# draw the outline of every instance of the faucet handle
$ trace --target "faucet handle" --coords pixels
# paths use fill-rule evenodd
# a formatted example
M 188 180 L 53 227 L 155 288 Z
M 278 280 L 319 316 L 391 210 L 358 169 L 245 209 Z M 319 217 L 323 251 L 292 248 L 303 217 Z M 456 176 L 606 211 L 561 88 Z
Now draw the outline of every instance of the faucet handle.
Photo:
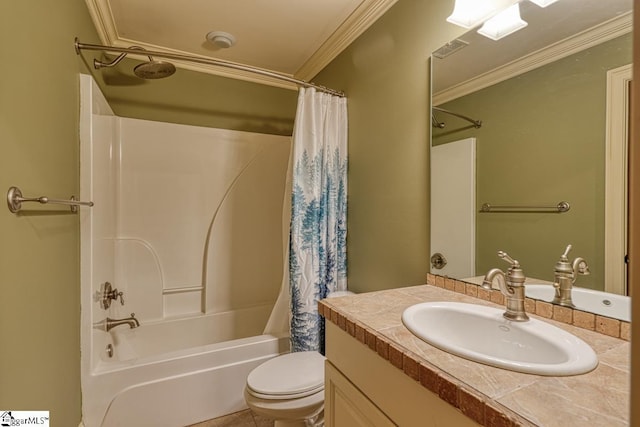
M 112 300 L 117 300 L 119 297 L 121 305 L 124 305 L 123 291 L 118 292 L 118 290 L 113 288 L 110 282 L 106 282 L 101 285 L 101 296 L 100 303 L 102 308 L 106 310 L 110 307 Z
M 585 260 L 581 258 L 576 258 L 574 261 L 574 266 L 573 266 L 575 274 L 588 275 L 590 274 L 589 266 Z
M 520 268 L 520 265 L 518 261 L 510 257 L 506 252 L 502 251 L 498 251 L 498 256 L 504 260 L 510 263 L 513 268 Z
M 568 254 L 572 248 L 572 244 L 568 244 L 564 252 L 560 257 L 560 258 L 556 263 L 554 267 L 554 273 L 556 276 L 554 280 L 557 282 L 559 274 L 573 274 L 573 269 L 570 263 L 569 264 Z

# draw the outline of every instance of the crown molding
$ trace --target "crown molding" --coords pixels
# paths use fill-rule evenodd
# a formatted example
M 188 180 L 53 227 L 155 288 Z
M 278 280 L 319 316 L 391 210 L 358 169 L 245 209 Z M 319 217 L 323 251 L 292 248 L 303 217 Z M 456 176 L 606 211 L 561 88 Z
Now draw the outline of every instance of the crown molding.
M 469 94 L 532 70 L 628 33 L 632 31 L 632 13 L 628 12 L 594 27 L 560 41 L 468 80 L 432 95 L 432 105 L 438 105 Z
M 107 0 L 85 0 L 90 15 L 102 44 L 111 45 L 117 40 L 117 32 L 111 9 Z
M 300 68 L 295 74 L 296 78 L 306 80 L 313 78 L 365 31 L 390 8 L 398 1 L 396 0 L 365 0 L 361 4 L 349 17 L 321 46 Z

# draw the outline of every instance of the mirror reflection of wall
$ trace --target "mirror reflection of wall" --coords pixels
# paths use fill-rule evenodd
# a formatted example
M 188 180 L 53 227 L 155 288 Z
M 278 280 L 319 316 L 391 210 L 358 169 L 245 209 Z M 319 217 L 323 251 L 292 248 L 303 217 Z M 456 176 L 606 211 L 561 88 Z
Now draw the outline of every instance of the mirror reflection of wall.
M 483 121 L 479 130 L 463 119 L 433 111 L 437 121 L 445 123 L 445 127 L 432 129 L 432 145 L 439 145 L 471 137 L 477 138 L 476 169 L 476 274 L 481 275 L 502 263 L 496 256 L 497 250 L 503 250 L 519 260 L 528 276 L 553 281 L 553 267 L 568 244 L 572 244 L 571 259 L 579 255 L 588 261 L 591 275 L 579 277 L 575 285 L 605 291 L 605 149 L 607 106 L 607 71 L 632 63 L 631 34 L 628 33 L 469 94 L 433 105 Z M 527 206 L 550 206 L 561 201 L 568 201 L 572 207 L 567 213 L 478 213 L 481 204 Z M 438 61 L 447 61 L 433 58 L 434 81 L 438 79 Z

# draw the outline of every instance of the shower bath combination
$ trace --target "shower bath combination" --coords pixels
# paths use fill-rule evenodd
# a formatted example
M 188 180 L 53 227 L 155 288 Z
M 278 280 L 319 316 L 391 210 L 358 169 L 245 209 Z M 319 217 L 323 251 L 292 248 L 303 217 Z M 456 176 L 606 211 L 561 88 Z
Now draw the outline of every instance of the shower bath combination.
M 289 350 L 289 336 L 285 330 L 264 332 L 282 283 L 282 209 L 291 141 L 290 137 L 117 117 L 91 76 L 80 73 L 80 199 L 95 200 L 94 208 L 80 210 L 81 344 L 81 376 L 83 425 L 87 427 L 114 427 L 126 425 L 188 425 L 246 409 L 242 393 L 249 372 L 263 362 Z M 179 194 L 179 203 L 166 203 Z

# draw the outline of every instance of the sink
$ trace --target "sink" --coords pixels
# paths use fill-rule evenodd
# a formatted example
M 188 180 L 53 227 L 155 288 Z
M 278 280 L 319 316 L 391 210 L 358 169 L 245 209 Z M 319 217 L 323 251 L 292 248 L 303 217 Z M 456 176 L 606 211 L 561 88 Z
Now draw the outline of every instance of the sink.
M 564 376 L 581 374 L 593 370 L 598 364 L 597 356 L 591 347 L 579 338 L 548 323 L 532 318 L 526 322 L 512 322 L 503 317 L 503 309 L 473 304 L 454 302 L 425 302 L 408 307 L 402 314 L 402 322 L 413 334 L 428 343 L 443 350 L 461 357 L 496 367 L 524 373 L 553 376 Z
M 612 294 L 579 287 L 572 287 L 572 300 L 577 309 L 625 321 L 631 321 L 631 299 L 627 296 Z M 552 302 L 556 290 L 550 285 L 540 284 L 529 284 L 527 283 L 525 287 L 526 297 Z

